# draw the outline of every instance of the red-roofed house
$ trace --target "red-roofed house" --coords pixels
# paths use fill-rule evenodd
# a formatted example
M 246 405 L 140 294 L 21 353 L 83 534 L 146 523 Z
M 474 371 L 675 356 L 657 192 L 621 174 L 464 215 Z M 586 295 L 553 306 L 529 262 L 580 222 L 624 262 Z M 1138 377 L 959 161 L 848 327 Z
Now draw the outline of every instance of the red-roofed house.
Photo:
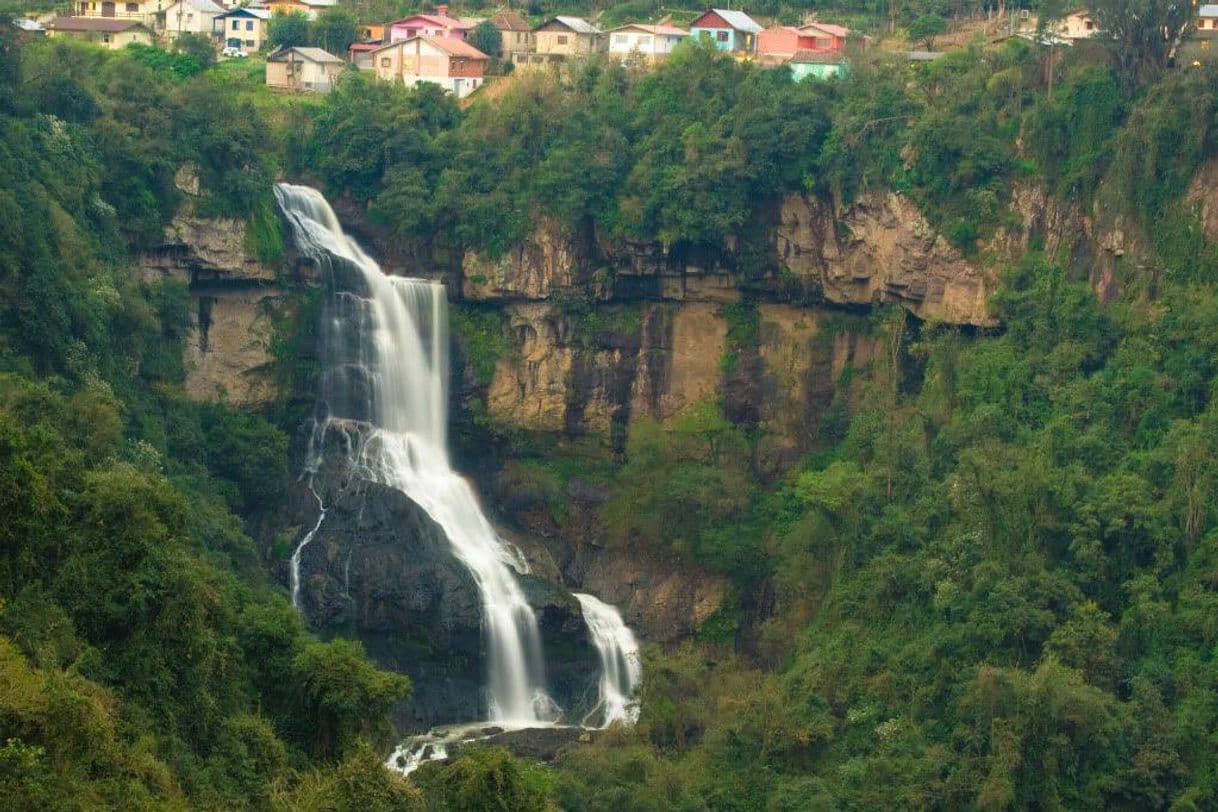
M 516 54 L 529 54 L 535 50 L 535 39 L 531 25 L 518 13 L 508 10 L 499 12 L 490 18 L 490 22 L 501 34 L 503 55 L 506 59 L 514 60 Z
M 359 42 L 350 44 L 348 51 L 348 62 L 361 70 L 371 70 L 373 67 L 373 60 L 370 52 L 380 49 L 383 45 L 377 42 Z
M 815 53 L 836 53 L 841 51 L 845 46 L 849 31 L 843 27 L 834 25 L 815 23 L 800 27 L 786 26 L 774 26 L 763 31 L 758 37 L 758 53 L 764 55 L 775 55 L 790 56 L 800 51 L 809 51 Z
M 386 44 L 410 39 L 418 36 L 451 38 L 463 41 L 470 30 L 476 27 L 472 23 L 445 15 L 416 14 L 389 24 Z
M 395 82 L 400 81 L 408 87 L 421 82 L 436 83 L 461 99 L 483 83 L 484 70 L 491 58 L 468 43 L 449 37 L 420 36 L 383 46 L 369 53 L 372 60 L 372 68 L 379 78 Z

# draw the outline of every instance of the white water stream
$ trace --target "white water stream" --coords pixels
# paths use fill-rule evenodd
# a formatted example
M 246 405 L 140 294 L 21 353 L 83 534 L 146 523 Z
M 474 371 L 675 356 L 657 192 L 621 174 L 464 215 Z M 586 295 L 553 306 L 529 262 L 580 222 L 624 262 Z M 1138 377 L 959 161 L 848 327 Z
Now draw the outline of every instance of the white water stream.
M 588 594 L 573 593 L 581 605 L 584 617 L 600 659 L 601 671 L 598 687 L 598 704 L 584 719 L 585 726 L 599 714 L 600 727 L 607 727 L 616 722 L 632 724 L 638 720 L 639 707 L 633 693 L 640 681 L 642 674 L 638 643 L 634 635 L 626 625 L 617 609 Z
M 542 725 L 556 720 L 559 711 L 546 692 L 537 620 L 509 566 L 515 555 L 500 540 L 485 517 L 468 482 L 451 469 L 446 448 L 448 345 L 447 303 L 444 287 L 425 280 L 387 276 L 342 229 L 334 212 L 320 193 L 308 187 L 280 184 L 274 188 L 279 205 L 291 223 L 299 250 L 324 267 L 343 272 L 358 271 L 366 291 L 341 291 L 329 330 L 341 339 L 338 380 L 347 384 L 358 380 L 365 391 L 359 405 L 365 413 L 331 413 L 330 417 L 368 420 L 374 428 L 358 450 L 358 463 L 377 481 L 401 490 L 422 508 L 445 533 L 457 558 L 468 568 L 480 592 L 487 652 L 488 699 L 491 721 L 514 726 Z M 337 392 L 329 400 L 329 408 L 341 410 L 359 397 Z

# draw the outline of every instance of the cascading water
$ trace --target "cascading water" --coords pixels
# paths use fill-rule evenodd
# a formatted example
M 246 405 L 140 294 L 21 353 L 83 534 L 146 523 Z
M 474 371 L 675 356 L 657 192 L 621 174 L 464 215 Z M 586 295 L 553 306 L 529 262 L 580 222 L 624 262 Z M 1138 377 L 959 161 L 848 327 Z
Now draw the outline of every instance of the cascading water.
M 553 722 L 557 708 L 546 692 L 537 620 L 511 570 L 513 555 L 493 531 L 468 483 L 451 469 L 446 449 L 447 307 L 444 287 L 425 280 L 388 276 L 342 230 L 335 214 L 320 192 L 307 187 L 279 183 L 274 189 L 279 206 L 291 224 L 298 249 L 328 271 L 334 290 L 322 319 L 322 397 L 329 419 L 365 421 L 373 428 L 356 449 L 355 462 L 369 478 L 405 492 L 444 531 L 456 557 L 467 567 L 480 591 L 487 655 L 490 720 L 503 725 L 526 727 Z
M 606 727 L 616 722 L 632 724 L 638 720 L 639 706 L 632 693 L 641 680 L 641 664 L 638 644 L 632 632 L 625 624 L 617 609 L 588 594 L 572 593 L 580 602 L 585 620 L 601 662 L 601 673 L 598 686 L 598 704 L 584 720 L 585 725 L 599 713 L 601 726 Z
M 290 559 L 290 580 L 291 598 L 293 607 L 300 611 L 300 588 L 301 584 L 300 575 L 300 568 L 302 555 L 307 545 L 311 542 L 323 523 L 326 514 L 326 510 L 320 497 L 310 484 L 310 489 L 318 502 L 319 514 L 315 524 L 302 539 L 294 551 Z

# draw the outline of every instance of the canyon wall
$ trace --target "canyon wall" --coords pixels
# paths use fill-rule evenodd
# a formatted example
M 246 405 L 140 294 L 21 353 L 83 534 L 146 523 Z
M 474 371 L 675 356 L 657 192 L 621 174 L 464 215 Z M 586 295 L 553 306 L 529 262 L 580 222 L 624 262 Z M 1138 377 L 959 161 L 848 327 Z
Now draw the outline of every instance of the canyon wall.
M 466 307 L 493 314 L 502 330 L 489 374 L 476 381 L 469 369 L 453 383 L 457 409 L 476 401 L 484 406 L 483 419 L 501 428 L 546 436 L 597 438 L 620 454 L 634 420 L 668 420 L 692 404 L 718 399 L 730 420 L 755 430 L 758 469 L 773 477 L 823 440 L 827 423 L 841 420 L 881 350 L 867 314 L 873 304 L 894 302 L 920 319 L 976 327 L 993 325 L 985 301 L 996 285 L 995 266 L 1036 243 L 1093 269 L 1102 283 L 1115 253 L 1092 235 L 1090 222 L 1029 188 L 1018 190 L 1011 204 L 1021 223 L 1001 230 L 973 255 L 966 256 L 934 232 L 910 201 L 895 193 L 868 195 L 840 212 L 808 195 L 790 195 L 746 235 L 725 237 L 721 247 L 694 249 L 609 240 L 592 228 L 573 230 L 544 217 L 529 238 L 500 258 L 430 248 L 424 256 L 402 249 L 350 206 L 336 205 L 339 215 L 389 272 L 440 278 Z M 188 351 L 188 393 L 259 409 L 277 396 L 267 374 L 272 319 L 285 308 L 285 285 L 313 284 L 310 268 L 290 258 L 286 268 L 271 269 L 246 257 L 244 224 L 198 218 L 189 202 L 142 264 L 149 277 L 171 275 L 188 282 L 197 318 Z M 673 643 L 690 635 L 720 607 L 729 593 L 727 582 L 646 549 L 605 549 L 596 512 L 607 495 L 594 483 L 573 477 L 562 496 L 572 511 L 561 528 L 542 510 L 519 506 L 510 477 L 499 476 L 507 459 L 480 464 L 480 485 L 491 512 L 509 523 L 539 576 L 593 593 L 619 606 L 628 621 L 648 640 Z M 415 572 L 378 541 L 353 546 L 339 537 L 346 531 L 385 535 L 359 524 L 381 513 L 352 509 L 321 534 L 308 559 L 316 578 L 306 589 L 312 619 L 322 629 L 350 629 L 376 647 L 388 628 L 422 623 L 435 602 L 409 584 Z M 438 588 L 458 577 L 447 564 L 421 579 Z M 477 664 L 468 662 L 452 673 L 455 685 L 466 685 Z M 300 536 L 309 525 L 310 504 L 295 512 Z M 387 566 L 408 573 L 390 583 L 376 573 Z M 399 640 L 380 654 L 391 665 L 404 645 Z M 457 601 L 450 618 L 470 620 Z M 733 336 L 748 319 L 748 342 Z

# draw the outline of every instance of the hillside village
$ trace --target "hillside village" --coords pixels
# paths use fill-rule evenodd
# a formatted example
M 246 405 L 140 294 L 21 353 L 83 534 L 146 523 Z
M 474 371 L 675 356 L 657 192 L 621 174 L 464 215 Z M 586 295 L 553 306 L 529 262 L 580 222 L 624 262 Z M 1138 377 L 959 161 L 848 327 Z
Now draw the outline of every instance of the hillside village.
M 770 68 L 787 67 L 794 80 L 829 79 L 847 73 L 852 59 L 873 45 L 872 37 L 810 14 L 798 25 L 758 18 L 742 10 L 708 8 L 682 27 L 668 15 L 654 22 L 630 22 L 605 30 L 596 21 L 563 14 L 531 22 L 517 10 L 503 9 L 481 18 L 451 14 L 447 5 L 389 22 L 359 20 L 353 42 L 328 49 L 274 35 L 277 26 L 313 23 L 338 10 L 337 0 L 258 0 L 229 7 L 215 0 L 178 0 L 166 6 L 165 0 L 72 0 L 72 14 L 14 21 L 28 34 L 76 38 L 113 50 L 134 44 L 173 47 L 185 36 L 209 43 L 225 59 L 265 56 L 265 84 L 272 89 L 291 92 L 326 92 L 346 70 L 368 71 L 381 79 L 410 87 L 423 82 L 433 83 L 463 99 L 490 81 L 517 73 L 564 69 L 569 62 L 601 55 L 645 68 L 663 61 L 686 40 L 703 40 L 726 56 Z M 1042 31 L 1026 13 L 1009 15 L 1010 28 L 986 39 L 994 43 L 1013 36 L 1063 46 L 1095 37 L 1100 28 L 1086 8 L 1065 12 L 1050 28 Z M 1201 5 L 1197 10 L 1192 44 L 1204 54 L 1218 25 L 1218 5 Z M 908 59 L 922 61 L 937 58 L 933 37 L 910 29 L 908 40 L 922 49 L 905 52 Z

